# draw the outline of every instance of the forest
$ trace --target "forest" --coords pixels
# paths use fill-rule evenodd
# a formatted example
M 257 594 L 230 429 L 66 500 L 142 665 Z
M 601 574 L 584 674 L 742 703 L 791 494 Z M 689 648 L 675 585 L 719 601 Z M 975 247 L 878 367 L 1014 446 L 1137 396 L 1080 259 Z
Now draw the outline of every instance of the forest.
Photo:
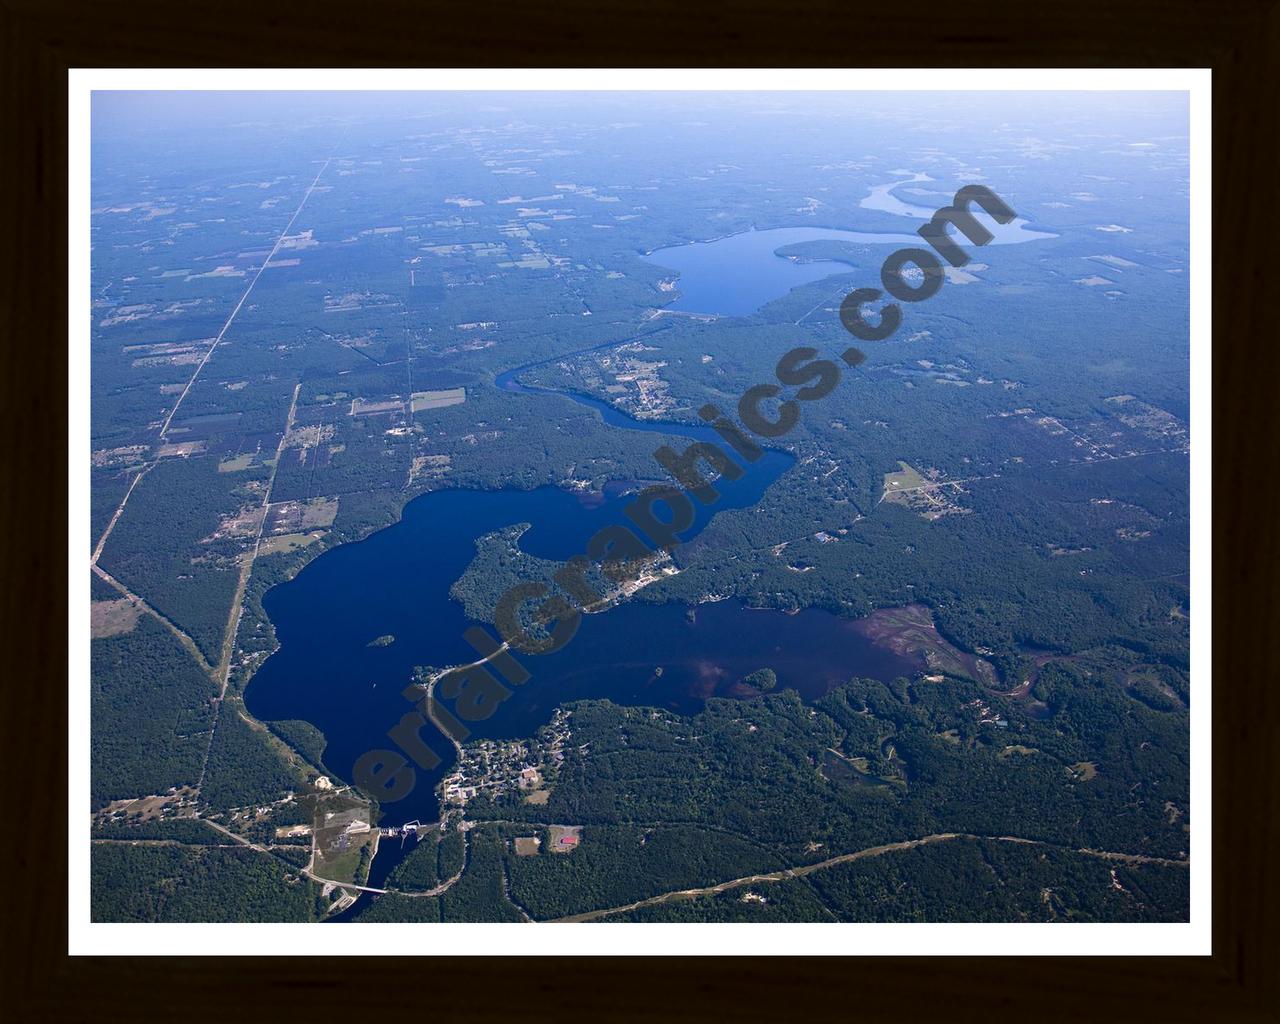
M 319 886 L 285 867 L 278 859 L 240 848 L 142 845 L 98 842 L 92 846 L 91 916 L 94 921 L 133 922 L 219 922 L 252 921 L 304 922 L 316 920 L 321 907 Z
M 536 856 L 516 856 L 505 843 L 510 899 L 538 920 L 619 906 L 665 893 L 810 863 L 888 843 L 946 833 L 1019 839 L 1023 845 L 973 843 L 833 868 L 805 876 L 827 909 L 846 920 L 1119 919 L 1174 920 L 1186 915 L 1188 818 L 1185 712 L 1156 712 L 1123 688 L 1120 673 L 1090 662 L 1044 670 L 1036 687 L 1049 706 L 1047 718 L 965 680 L 946 678 L 942 682 L 853 680 L 810 707 L 789 690 L 746 701 L 712 699 L 697 715 L 686 717 L 599 701 L 570 704 L 572 741 L 546 807 L 528 805 L 517 796 L 468 802 L 468 818 L 531 823 L 498 825 L 499 835 L 541 834 L 542 821 L 584 826 L 581 843 L 570 855 L 550 852 L 546 841 Z M 952 886 L 944 900 L 929 887 L 949 885 L 954 872 L 983 875 L 983 886 Z M 1053 876 L 1063 884 L 1049 913 L 1040 903 L 1041 879 Z M 1125 874 L 1123 900 L 1108 900 L 1112 867 Z M 1122 857 L 1108 862 L 1079 850 L 1104 850 Z M 883 894 L 907 888 L 913 895 L 893 902 Z M 1145 856 L 1168 864 L 1140 864 Z
M 801 878 L 778 883 L 747 885 L 716 895 L 652 906 L 604 918 L 612 922 L 778 922 L 826 920 L 856 922 L 1030 921 L 1040 922 L 1177 921 L 1179 908 L 1188 904 L 1189 871 L 1182 867 L 1112 863 L 1072 852 L 984 840 L 961 840 L 897 852 L 816 871 Z
M 196 782 L 212 724 L 212 700 L 217 691 L 211 679 L 198 667 L 164 626 L 144 615 L 132 632 L 92 641 L 91 737 L 91 802 L 95 810 L 113 800 L 159 793 Z
M 297 770 L 291 770 L 280 752 L 273 749 L 264 726 L 252 724 L 242 715 L 238 701 L 227 701 L 222 709 L 209 751 L 205 777 L 201 790 L 202 799 L 211 811 L 218 812 L 276 800 L 299 787 L 302 780 Z

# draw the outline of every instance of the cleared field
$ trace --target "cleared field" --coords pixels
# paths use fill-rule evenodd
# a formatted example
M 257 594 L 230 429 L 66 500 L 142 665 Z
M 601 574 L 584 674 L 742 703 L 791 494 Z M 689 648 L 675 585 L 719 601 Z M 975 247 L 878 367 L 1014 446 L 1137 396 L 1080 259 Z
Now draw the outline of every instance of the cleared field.
M 946 515 L 963 514 L 971 511 L 956 502 L 956 495 L 960 493 L 960 482 L 942 480 L 937 469 L 929 469 L 926 476 L 905 462 L 899 461 L 900 471 L 884 474 L 881 501 L 903 505 L 929 520 L 934 521 Z
M 335 498 L 316 498 L 307 502 L 303 509 L 302 524 L 305 529 L 331 526 L 337 514 L 339 503 L 339 499 Z
M 900 472 L 886 473 L 883 480 L 883 499 L 891 500 L 891 495 L 899 491 L 926 486 L 930 482 L 907 463 L 899 460 Z
M 414 457 L 410 473 L 410 482 L 422 477 L 431 478 L 441 478 L 447 474 L 451 466 L 451 457 L 447 455 L 422 455 Z
M 1156 710 L 1167 711 L 1185 707 L 1184 703 L 1178 694 L 1161 675 L 1159 667 L 1152 665 L 1138 665 L 1123 673 L 1120 680 L 1126 691 L 1131 696 Z
M 264 538 L 260 546 L 259 555 L 266 555 L 303 549 L 321 538 L 322 534 L 318 532 L 304 534 L 294 533 Z
M 157 458 L 171 458 L 180 457 L 184 458 L 203 453 L 206 449 L 206 442 L 202 440 L 191 441 L 161 445 L 156 452 Z
M 549 268 L 551 264 L 544 256 L 536 255 L 530 255 L 518 261 L 504 261 L 497 264 L 501 268 L 544 269 Z
M 117 600 L 95 601 L 91 603 L 91 637 L 96 638 L 104 638 L 124 634 L 132 631 L 136 626 L 140 613 L 139 607 L 130 599 L 124 598 Z
M 1080 762 L 1070 766 L 1066 769 L 1069 775 L 1076 779 L 1083 781 L 1090 781 L 1096 777 L 1098 773 L 1097 763 L 1093 762 Z
M 368 400 L 356 397 L 352 402 L 350 412 L 352 416 L 390 412 L 403 410 L 403 401 L 398 398 L 383 400 Z
M 244 453 L 220 462 L 218 468 L 219 473 L 238 472 L 250 468 L 253 463 L 254 457 L 254 453 Z
M 287 434 L 284 443 L 284 448 L 314 448 L 331 439 L 335 433 L 332 425 L 324 424 L 317 424 L 308 426 L 296 427 Z
M 313 818 L 313 837 L 314 871 L 319 877 L 339 882 L 361 882 L 378 833 L 370 824 L 370 806 L 364 801 L 344 795 L 335 794 L 318 801 Z
M 96 814 L 98 819 L 104 819 L 119 814 L 135 817 L 139 821 L 144 822 L 160 818 L 166 808 L 191 800 L 195 794 L 194 788 L 188 786 L 184 786 L 172 792 L 161 795 L 151 795 L 139 798 L 115 800 Z
M 339 498 L 317 498 L 304 501 L 291 501 L 274 504 L 270 508 L 266 524 L 266 531 L 271 534 L 295 534 L 328 528 L 335 520 L 339 506 Z
M 411 410 L 415 412 L 461 404 L 465 401 L 465 388 L 461 387 L 447 390 L 414 392 L 412 396 Z
M 361 835 L 341 836 L 334 840 L 332 846 L 322 855 L 317 851 L 314 869 L 317 875 L 331 881 L 363 884 L 367 873 L 367 865 L 373 854 L 372 847 L 377 833 L 368 832 Z

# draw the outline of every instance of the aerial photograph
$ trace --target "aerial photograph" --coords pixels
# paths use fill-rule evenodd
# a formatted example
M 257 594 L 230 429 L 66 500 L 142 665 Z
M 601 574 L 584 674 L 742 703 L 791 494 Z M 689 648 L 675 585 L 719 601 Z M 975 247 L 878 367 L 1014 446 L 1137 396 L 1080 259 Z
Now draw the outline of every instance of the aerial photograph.
M 88 679 L 88 791 L 71 802 L 88 831 L 88 917 L 95 923 L 1187 923 L 1191 917 L 1191 129 L 1187 92 L 493 91 L 106 91 L 91 95 L 87 354 L 90 449 Z

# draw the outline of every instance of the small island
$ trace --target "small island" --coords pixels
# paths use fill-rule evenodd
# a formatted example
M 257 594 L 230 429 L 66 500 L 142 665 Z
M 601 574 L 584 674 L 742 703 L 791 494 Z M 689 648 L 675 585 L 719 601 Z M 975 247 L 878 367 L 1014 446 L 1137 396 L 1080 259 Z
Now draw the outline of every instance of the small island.
M 387 647 L 394 643 L 396 639 L 392 634 L 386 634 L 378 637 L 367 644 L 367 647 L 375 648 L 376 647 Z
M 774 689 L 777 683 L 777 676 L 773 669 L 765 667 L 754 671 L 743 678 L 745 684 L 761 692 L 766 692 Z

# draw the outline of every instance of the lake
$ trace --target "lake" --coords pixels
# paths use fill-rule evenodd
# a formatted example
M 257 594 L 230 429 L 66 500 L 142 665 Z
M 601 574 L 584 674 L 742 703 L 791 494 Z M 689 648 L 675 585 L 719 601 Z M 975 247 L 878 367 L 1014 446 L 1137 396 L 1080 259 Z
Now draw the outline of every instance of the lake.
M 606 524 L 621 523 L 629 497 L 622 487 L 608 487 L 603 495 L 577 495 L 552 486 L 529 491 L 443 490 L 422 495 L 407 504 L 399 521 L 359 542 L 336 547 L 310 562 L 294 579 L 270 589 L 262 603 L 276 630 L 279 647 L 254 676 L 245 695 L 249 711 L 261 720 L 303 719 L 326 735 L 325 765 L 348 782 L 354 762 L 366 751 L 390 746 L 386 734 L 412 706 L 401 694 L 416 667 L 468 663 L 477 656 L 461 637 L 471 623 L 448 591 L 474 557 L 477 538 L 517 522 L 533 524 L 520 539 L 521 550 L 543 558 L 566 559 L 583 551 L 588 539 Z M 684 606 L 632 602 L 583 619 L 574 641 L 555 654 L 520 659 L 533 676 L 486 721 L 475 724 L 475 737 L 530 736 L 560 702 L 595 697 L 689 712 L 711 695 L 744 696 L 740 678 L 759 667 L 775 668 L 779 688 L 792 687 L 811 699 L 854 674 L 887 679 L 917 670 L 915 662 L 876 646 L 837 616 L 810 609 L 797 614 L 752 610 L 735 601 L 699 605 L 691 621 Z M 766 489 L 795 463 L 790 454 L 770 450 L 737 481 L 719 480 L 722 500 L 706 508 L 695 501 L 696 520 L 682 538 L 689 541 L 722 509 L 754 507 Z M 438 734 L 427 741 L 445 760 L 434 772 L 421 772 L 410 796 L 384 807 L 386 825 L 438 817 L 434 786 L 453 763 L 452 747 Z M 595 409 L 615 427 L 716 441 L 709 427 L 637 421 L 594 399 L 569 393 L 571 399 Z M 517 369 L 496 382 L 504 390 L 538 392 L 517 382 Z M 394 635 L 395 643 L 370 647 L 372 640 Z
M 520 540 L 524 550 L 560 559 L 579 552 L 601 524 L 617 521 L 626 498 L 616 494 L 593 506 L 562 490 L 549 487 L 527 492 L 450 490 L 426 494 L 407 504 L 401 521 L 360 542 L 336 547 L 317 558 L 293 579 L 270 590 L 263 601 L 281 644 L 252 680 L 245 697 L 250 713 L 263 720 L 304 719 L 316 725 L 328 739 L 324 763 L 349 782 L 354 761 L 367 750 L 390 746 L 386 734 L 412 706 L 401 694 L 416 666 L 461 664 L 477 657 L 461 637 L 470 622 L 448 591 L 473 557 L 476 537 L 519 521 L 535 524 Z M 563 650 L 546 656 L 517 656 L 532 677 L 487 720 L 471 725 L 476 738 L 530 736 L 565 701 L 596 697 L 690 713 L 709 696 L 745 696 L 741 677 L 763 666 L 776 669 L 779 688 L 793 687 L 812 700 L 855 674 L 887 679 L 919 670 L 918 665 L 870 642 L 845 619 L 814 609 L 795 614 L 747 609 L 738 600 L 702 604 L 690 616 L 685 606 L 632 602 L 583 618 L 576 636 Z M 446 762 L 434 772 L 420 772 L 417 787 L 405 800 L 385 806 L 384 824 L 436 819 L 438 810 L 433 788 L 452 760 L 452 748 L 440 736 L 426 738 Z M 370 647 L 371 640 L 390 634 L 395 643 Z
M 803 242 L 838 241 L 867 246 L 868 262 L 878 272 L 879 263 L 894 247 L 924 245 L 911 223 L 899 233 L 866 232 L 817 227 L 784 227 L 744 232 L 709 241 L 695 242 L 662 248 L 645 255 L 646 261 L 678 273 L 679 297 L 664 308 L 680 311 L 745 317 L 798 286 L 853 271 L 849 265 L 825 260 L 800 261 L 777 255 L 777 249 Z M 939 197 L 937 208 L 910 205 L 893 195 L 896 188 L 931 178 L 918 174 L 910 178 L 873 187 L 859 206 L 912 219 L 929 220 L 938 207 L 949 205 L 952 193 Z M 975 205 L 976 219 L 995 235 L 991 245 L 1015 244 L 1058 237 L 1052 233 L 1030 230 L 1024 217 L 999 226 Z

